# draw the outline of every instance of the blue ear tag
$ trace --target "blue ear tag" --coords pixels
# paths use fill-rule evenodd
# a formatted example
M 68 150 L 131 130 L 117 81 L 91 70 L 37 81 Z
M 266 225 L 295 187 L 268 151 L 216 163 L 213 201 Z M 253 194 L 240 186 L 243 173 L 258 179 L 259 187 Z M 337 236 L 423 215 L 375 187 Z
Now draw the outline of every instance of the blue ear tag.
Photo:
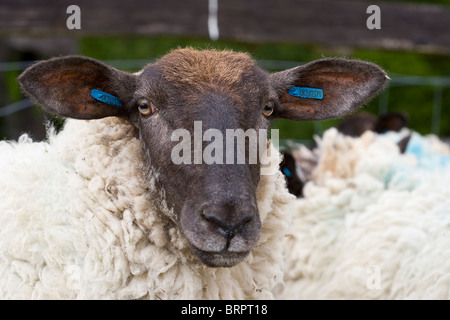
M 288 177 L 292 177 L 292 175 L 291 171 L 287 168 L 283 168 L 283 170 L 282 170 L 284 174 Z
M 289 94 L 296 97 L 306 98 L 315 99 L 319 99 L 319 100 L 323 99 L 323 92 L 321 89 L 317 89 L 304 87 L 290 87 L 288 91 Z
M 91 96 L 95 99 L 104 103 L 115 106 L 120 107 L 122 107 L 122 103 L 121 102 L 118 98 L 114 96 L 96 89 L 92 89 L 91 92 Z

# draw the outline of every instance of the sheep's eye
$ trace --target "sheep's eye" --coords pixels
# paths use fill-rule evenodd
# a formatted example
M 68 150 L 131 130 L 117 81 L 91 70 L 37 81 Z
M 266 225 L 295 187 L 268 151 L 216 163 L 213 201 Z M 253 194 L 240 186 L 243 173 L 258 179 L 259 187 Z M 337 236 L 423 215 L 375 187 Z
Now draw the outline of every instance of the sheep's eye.
M 146 115 L 148 115 L 152 113 L 152 109 L 153 109 L 150 102 L 149 103 L 146 99 L 142 99 L 138 101 L 138 108 L 141 114 Z
M 268 116 L 272 115 L 272 114 L 274 111 L 274 104 L 272 103 L 268 103 L 270 104 L 265 105 L 262 112 L 263 112 L 264 115 L 268 117 Z

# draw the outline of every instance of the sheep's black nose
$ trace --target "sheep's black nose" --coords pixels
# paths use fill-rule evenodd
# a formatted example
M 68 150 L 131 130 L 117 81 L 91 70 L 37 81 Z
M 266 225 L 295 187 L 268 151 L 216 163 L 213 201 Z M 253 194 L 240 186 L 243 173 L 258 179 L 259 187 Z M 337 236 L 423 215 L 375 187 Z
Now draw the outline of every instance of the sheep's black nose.
M 255 215 L 253 212 L 249 212 L 242 214 L 237 217 L 236 216 L 231 219 L 225 215 L 220 213 L 220 211 L 208 210 L 203 211 L 203 217 L 207 222 L 216 227 L 220 234 L 226 238 L 230 240 L 237 234 L 241 232 L 245 225 L 252 221 Z

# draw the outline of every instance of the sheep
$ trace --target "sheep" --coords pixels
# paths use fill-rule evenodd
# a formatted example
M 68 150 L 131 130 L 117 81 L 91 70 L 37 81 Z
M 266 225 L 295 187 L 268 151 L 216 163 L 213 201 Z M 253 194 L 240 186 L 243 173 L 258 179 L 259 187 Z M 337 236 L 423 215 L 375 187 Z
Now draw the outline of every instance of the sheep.
M 408 118 L 406 114 L 402 112 L 391 112 L 377 116 L 367 112 L 360 112 L 341 121 L 337 127 L 338 131 L 346 135 L 353 137 L 358 137 L 368 130 L 370 130 L 379 133 L 384 133 L 389 131 L 393 131 L 397 132 L 408 126 Z
M 304 181 L 299 176 L 297 172 L 298 171 L 296 161 L 290 151 L 286 150 L 281 152 L 283 161 L 280 164 L 280 170 L 284 175 L 286 180 L 287 186 L 289 192 L 297 197 L 301 197 L 303 194 Z
M 159 203 L 153 204 L 142 175 L 144 161 L 140 144 L 129 124 L 117 117 L 93 121 L 68 120 L 63 131 L 58 135 L 50 134 L 49 143 L 33 143 L 24 135 L 17 144 L 2 145 L 1 166 L 8 168 L 8 175 L 3 171 L 0 184 L 6 195 L 17 195 L 2 200 L 1 231 L 1 298 L 72 299 L 76 298 L 129 299 L 167 299 L 269 298 L 271 287 L 282 279 L 281 242 L 287 221 L 287 206 L 290 199 L 278 174 L 262 176 L 256 193 L 263 227 L 260 243 L 246 261 L 232 268 L 207 268 L 195 259 L 185 238 L 170 218 L 171 212 L 167 209 L 156 209 Z M 278 163 L 278 154 L 273 152 L 274 164 Z M 17 180 L 21 184 L 11 184 L 12 179 Z M 27 200 L 32 195 L 33 201 Z
M 311 150 L 302 144 L 292 144 L 289 150 L 282 151 L 283 160 L 279 167 L 281 171 L 285 176 L 289 192 L 298 197 L 302 197 L 304 185 L 309 181 L 313 179 L 312 173 L 317 165 L 319 155 L 316 148 L 316 143 Z M 398 132 L 407 127 L 408 120 L 407 115 L 402 112 L 392 112 L 378 116 L 363 111 L 352 115 L 342 120 L 336 127 L 339 132 L 345 135 L 353 137 L 358 137 L 369 130 L 379 133 L 384 133 L 393 131 Z M 396 143 L 402 153 L 405 151 L 411 135 L 406 135 Z
M 309 120 L 339 117 L 356 109 L 379 92 L 387 80 L 385 72 L 373 63 L 337 58 L 321 59 L 298 67 L 270 74 L 262 70 L 247 53 L 186 48 L 174 50 L 135 74 L 120 71 L 92 58 L 77 56 L 52 58 L 29 67 L 19 78 L 22 90 L 47 112 L 68 118 L 62 131 L 57 134 L 50 128 L 48 141 L 34 142 L 25 134 L 16 142 L 1 142 L 0 147 L 0 189 L 5 196 L 0 201 L 0 298 L 45 299 L 273 299 L 273 289 L 283 281 L 283 241 L 290 221 L 289 208 L 292 198 L 278 169 L 282 157 L 268 140 L 268 150 L 252 164 L 245 152 L 245 163 L 220 163 L 226 156 L 214 148 L 216 162 L 197 161 L 195 142 L 199 122 L 204 140 L 200 140 L 200 151 L 206 151 L 216 140 L 208 144 L 207 134 L 213 132 L 225 136 L 226 130 L 255 130 L 259 141 L 274 119 Z M 235 159 L 239 156 L 236 140 L 225 148 Z M 194 146 L 186 142 L 193 137 Z
M 403 130 L 382 135 L 367 130 L 361 137 L 347 137 L 334 128 L 330 128 L 318 142 L 319 163 L 313 174 L 314 178 L 305 185 L 303 199 L 296 200 L 293 206 L 292 228 L 286 242 L 286 260 L 285 287 L 279 291 L 278 298 L 295 299 L 450 299 L 450 242 L 449 238 L 450 214 L 450 190 L 447 185 L 450 178 L 450 149 L 435 136 L 423 137 L 414 132 Z M 397 141 L 408 135 L 412 135 L 404 153 L 398 148 Z

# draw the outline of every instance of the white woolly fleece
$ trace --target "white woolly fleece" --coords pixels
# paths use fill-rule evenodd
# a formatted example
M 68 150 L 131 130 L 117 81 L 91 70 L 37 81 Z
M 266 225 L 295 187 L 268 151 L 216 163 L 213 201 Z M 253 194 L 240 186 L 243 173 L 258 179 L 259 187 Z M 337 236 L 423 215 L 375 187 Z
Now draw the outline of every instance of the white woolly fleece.
M 116 117 L 92 121 L 67 120 L 65 127 L 58 135 L 51 133 L 48 142 L 33 143 L 25 134 L 16 142 L 0 142 L 0 278 L 0 299 L 7 299 L 209 299 L 264 299 L 273 297 L 272 290 L 283 278 L 283 240 L 289 223 L 288 206 L 293 197 L 286 190 L 284 179 L 278 169 L 273 176 L 262 176 L 257 191 L 258 206 L 263 226 L 260 240 L 245 261 L 232 268 L 209 268 L 200 263 L 192 254 L 184 237 L 167 217 L 167 213 L 158 212 L 151 204 L 142 173 L 142 152 L 140 143 L 134 136 L 134 128 Z M 273 164 L 279 166 L 280 154 L 272 149 Z
M 450 189 L 448 185 L 450 178 L 449 148 L 431 136 L 423 138 L 414 133 L 406 154 L 401 154 L 392 137 L 368 132 L 358 139 L 343 136 L 334 129 L 329 129 L 319 141 L 319 163 L 314 175 L 314 179 L 305 186 L 305 198 L 295 201 L 291 235 L 286 242 L 286 285 L 278 297 L 289 299 L 450 299 Z M 429 159 L 441 159 L 429 166 Z

